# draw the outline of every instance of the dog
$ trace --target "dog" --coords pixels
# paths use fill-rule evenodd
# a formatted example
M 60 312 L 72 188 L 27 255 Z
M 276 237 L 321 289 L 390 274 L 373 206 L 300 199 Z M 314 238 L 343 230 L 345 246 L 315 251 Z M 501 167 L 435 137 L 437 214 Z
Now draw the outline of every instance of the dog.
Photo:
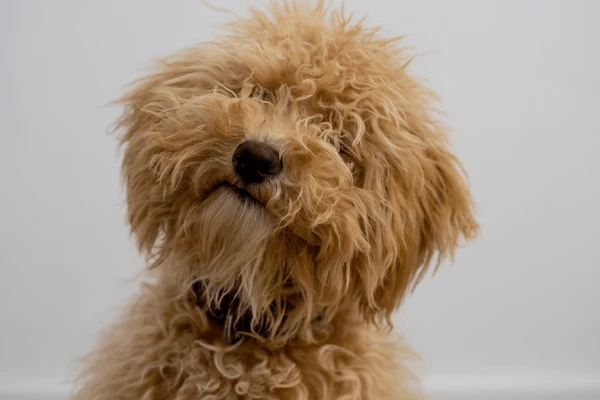
M 161 61 L 155 72 L 135 83 L 131 91 L 121 98 L 125 110 L 117 124 L 124 150 L 122 169 L 126 190 L 128 221 L 141 253 L 149 259 L 149 278 L 120 320 L 105 333 L 97 349 L 87 357 L 72 400 L 226 399 L 420 399 L 419 382 L 410 369 L 415 354 L 403 340 L 391 334 L 391 315 L 429 267 L 452 255 L 460 241 L 474 237 L 478 229 L 463 167 L 448 148 L 446 128 L 436 117 L 434 94 L 406 71 L 412 57 L 393 39 L 388 39 L 322 2 L 312 6 L 284 0 L 250 10 L 250 18 L 235 20 L 221 38 L 182 51 Z

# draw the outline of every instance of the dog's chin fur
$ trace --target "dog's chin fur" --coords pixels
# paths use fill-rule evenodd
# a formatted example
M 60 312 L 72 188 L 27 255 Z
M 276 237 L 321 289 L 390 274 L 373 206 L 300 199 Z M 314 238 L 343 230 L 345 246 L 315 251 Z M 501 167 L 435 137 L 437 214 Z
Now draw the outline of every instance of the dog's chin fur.
M 432 107 L 435 96 L 405 71 L 411 57 L 392 40 L 379 38 L 378 30 L 368 30 L 339 12 L 329 11 L 322 1 L 309 8 L 286 2 L 272 2 L 269 11 L 251 9 L 252 18 L 231 24 L 227 35 L 162 60 L 156 72 L 138 82 L 122 100 L 126 109 L 118 124 L 125 148 L 123 171 L 127 191 L 128 219 L 141 252 L 149 258 L 151 278 L 122 319 L 104 335 L 100 348 L 89 356 L 73 400 L 130 399 L 414 399 L 418 395 L 407 363 L 414 358 L 405 342 L 389 338 L 390 316 L 435 258 L 451 257 L 461 238 L 472 238 L 477 230 L 468 189 L 458 161 L 447 149 L 445 132 Z M 232 166 L 233 151 L 245 140 L 259 141 L 279 153 L 282 170 L 259 183 L 245 183 Z

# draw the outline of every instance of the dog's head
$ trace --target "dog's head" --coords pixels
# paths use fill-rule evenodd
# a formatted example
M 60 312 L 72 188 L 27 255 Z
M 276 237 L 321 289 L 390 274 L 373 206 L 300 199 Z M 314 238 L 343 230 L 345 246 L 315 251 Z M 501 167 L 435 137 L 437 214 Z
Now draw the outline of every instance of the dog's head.
M 469 194 L 457 159 L 447 149 L 444 129 L 436 120 L 432 107 L 433 95 L 405 71 L 409 59 L 394 41 L 379 38 L 376 30 L 366 30 L 340 13 L 330 13 L 320 5 L 310 10 L 283 3 L 268 13 L 253 9 L 251 19 L 236 21 L 223 38 L 191 48 L 163 61 L 157 72 L 141 80 L 123 99 L 127 108 L 120 122 L 126 147 L 123 164 L 130 223 L 141 250 L 154 258 L 155 266 L 177 271 L 187 279 L 202 283 L 202 295 L 208 308 L 228 307 L 222 302 L 234 296 L 238 315 L 251 315 L 251 330 L 265 332 L 272 341 L 301 337 L 310 341 L 317 325 L 329 322 L 342 309 L 355 308 L 366 321 L 387 319 L 412 284 L 417 281 L 433 259 L 452 254 L 461 236 L 471 237 L 477 229 Z

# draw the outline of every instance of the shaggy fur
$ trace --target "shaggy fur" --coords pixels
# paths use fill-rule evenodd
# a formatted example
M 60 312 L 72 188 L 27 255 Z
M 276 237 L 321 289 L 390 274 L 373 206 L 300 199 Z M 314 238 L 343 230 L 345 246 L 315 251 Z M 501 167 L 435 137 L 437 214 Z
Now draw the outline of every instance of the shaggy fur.
M 99 348 L 89 356 L 73 400 L 199 399 L 418 399 L 418 388 L 406 364 L 414 357 L 405 343 L 387 338 L 393 311 L 430 265 L 452 254 L 461 237 L 471 238 L 477 230 L 471 201 L 459 163 L 446 147 L 446 135 L 432 108 L 433 94 L 405 71 L 410 58 L 394 39 L 381 39 L 377 30 L 367 30 L 341 12 L 329 11 L 323 2 L 309 8 L 292 2 L 274 2 L 267 11 L 251 9 L 251 18 L 234 21 L 223 38 L 191 48 L 162 61 L 156 72 L 138 82 L 122 100 L 126 109 L 119 123 L 125 148 L 123 170 L 127 191 L 128 219 L 141 252 L 151 260 L 151 278 L 122 319 L 105 334 Z M 283 170 L 263 183 L 245 184 L 232 167 L 232 156 L 238 144 L 250 139 L 266 144 L 279 152 Z

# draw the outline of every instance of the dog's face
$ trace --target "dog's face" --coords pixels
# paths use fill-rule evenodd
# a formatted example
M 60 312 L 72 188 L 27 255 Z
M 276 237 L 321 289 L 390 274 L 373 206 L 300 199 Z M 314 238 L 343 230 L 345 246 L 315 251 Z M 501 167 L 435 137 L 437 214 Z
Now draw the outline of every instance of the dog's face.
M 127 107 L 120 124 L 126 131 L 122 139 L 126 146 L 123 168 L 126 182 L 130 224 L 142 251 L 154 257 L 156 266 L 178 272 L 181 278 L 202 283 L 202 294 L 207 308 L 227 307 L 223 299 L 235 297 L 236 315 L 251 315 L 252 329 L 277 342 L 300 336 L 308 341 L 342 309 L 355 308 L 366 321 L 388 317 L 435 254 L 451 255 L 461 236 L 471 237 L 476 229 L 469 195 L 456 158 L 446 149 L 445 136 L 431 109 L 432 95 L 404 70 L 408 59 L 393 44 L 333 13 L 330 17 L 321 7 L 308 11 L 282 5 L 267 15 L 254 9 L 252 18 L 231 25 L 231 34 L 217 41 L 190 49 L 162 62 L 159 71 L 143 80 L 123 99 Z

